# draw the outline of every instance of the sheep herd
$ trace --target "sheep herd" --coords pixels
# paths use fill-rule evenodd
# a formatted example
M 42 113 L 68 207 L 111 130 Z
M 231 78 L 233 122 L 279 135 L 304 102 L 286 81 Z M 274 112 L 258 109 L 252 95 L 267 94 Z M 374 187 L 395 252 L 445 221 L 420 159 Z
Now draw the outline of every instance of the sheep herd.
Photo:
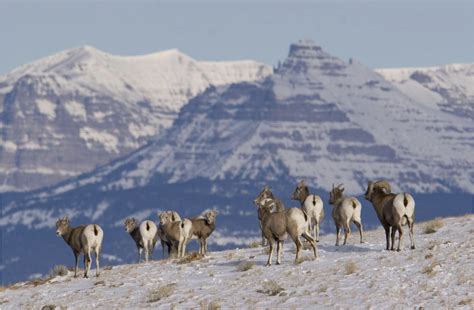
M 307 185 L 302 181 L 297 184 L 291 198 L 300 202 L 301 207 L 285 208 L 281 200 L 277 199 L 269 187 L 266 185 L 254 201 L 257 211 L 262 237 L 262 247 L 268 243 L 270 250 L 266 266 L 271 266 L 275 242 L 277 246 L 277 264 L 281 263 L 283 242 L 289 234 L 296 246 L 295 262 L 299 260 L 302 247 L 301 237 L 308 241 L 315 257 L 318 257 L 316 242 L 319 242 L 320 225 L 324 217 L 323 200 L 318 196 L 310 193 Z M 153 253 L 156 243 L 160 240 L 165 258 L 165 247 L 169 257 L 184 257 L 187 244 L 195 237 L 200 243 L 199 253 L 203 255 L 207 254 L 207 240 L 214 230 L 217 212 L 213 210 L 189 219 L 182 219 L 176 211 L 165 211 L 158 214 L 159 226 L 149 219 L 139 223 L 133 218 L 124 219 L 125 231 L 130 234 L 135 243 L 138 253 L 138 262 L 142 261 L 142 254 L 144 251 L 144 260 L 148 261 Z M 371 202 L 385 231 L 386 239 L 386 249 L 395 250 L 395 233 L 399 233 L 397 251 L 400 251 L 403 240 L 403 225 L 408 224 L 412 250 L 416 248 L 413 234 L 415 201 L 409 193 L 392 193 L 390 184 L 384 180 L 379 181 L 369 181 L 365 195 L 365 199 Z M 75 258 L 75 278 L 77 275 L 79 254 L 84 253 L 84 277 L 87 278 L 91 265 L 91 254 L 95 252 L 96 264 L 96 276 L 100 274 L 99 259 L 104 232 L 98 224 L 92 224 L 74 227 L 70 226 L 70 219 L 66 216 L 56 222 L 56 233 L 63 238 L 73 251 Z M 341 230 L 344 229 L 344 246 L 351 232 L 349 224 L 354 223 L 360 233 L 360 243 L 364 242 L 361 214 L 362 205 L 356 197 L 345 196 L 343 185 L 333 186 L 329 194 L 329 202 L 332 206 L 332 215 L 336 228 L 336 246 L 339 245 Z

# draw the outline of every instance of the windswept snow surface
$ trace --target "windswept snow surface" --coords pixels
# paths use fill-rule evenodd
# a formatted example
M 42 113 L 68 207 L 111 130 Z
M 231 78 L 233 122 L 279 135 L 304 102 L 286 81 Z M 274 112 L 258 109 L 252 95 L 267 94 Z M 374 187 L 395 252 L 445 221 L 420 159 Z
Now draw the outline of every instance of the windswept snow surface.
M 100 308 L 206 308 L 213 305 L 228 308 L 359 308 L 404 308 L 423 307 L 427 309 L 444 308 L 472 309 L 474 305 L 474 292 L 472 288 L 474 277 L 474 262 L 473 215 L 443 219 L 444 226 L 434 233 L 425 235 L 422 231 L 425 224 L 416 224 L 417 250 L 408 250 L 409 242 L 405 237 L 405 249 L 400 252 L 384 251 L 384 232 L 380 229 L 368 232 L 364 244 L 357 243 L 358 237 L 353 233 L 347 246 L 334 247 L 335 235 L 324 235 L 318 246 L 320 258 L 313 261 L 311 251 L 303 251 L 303 262 L 294 265 L 294 246 L 289 240 L 285 243 L 282 265 L 264 266 L 267 258 L 264 248 L 238 249 L 211 253 L 203 259 L 183 263 L 178 260 L 153 261 L 149 263 L 117 266 L 103 270 L 100 277 L 74 279 L 72 272 L 65 276 L 58 276 L 43 283 L 23 282 L 4 288 L 0 293 L 0 304 L 2 309 L 40 308 L 45 305 L 65 306 L 69 309 Z M 244 263 L 254 264 L 249 270 L 241 271 Z M 154 301 L 150 300 L 154 293 L 162 298 Z M 64 263 L 72 264 L 72 254 L 70 261 Z M 130 250 L 134 249 L 130 242 Z

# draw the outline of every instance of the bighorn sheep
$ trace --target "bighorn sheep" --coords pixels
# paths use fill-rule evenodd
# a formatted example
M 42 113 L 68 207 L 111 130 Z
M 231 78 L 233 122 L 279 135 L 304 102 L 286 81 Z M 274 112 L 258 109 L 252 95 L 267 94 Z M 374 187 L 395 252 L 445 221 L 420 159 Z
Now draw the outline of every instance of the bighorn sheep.
M 344 241 L 343 245 L 345 245 L 350 234 L 350 222 L 354 223 L 357 227 L 359 231 L 360 235 L 360 243 L 363 243 L 363 227 L 361 221 L 361 204 L 357 198 L 353 197 L 348 197 L 343 195 L 344 189 L 341 184 L 336 187 L 335 188 L 333 183 L 332 188 L 330 194 L 329 203 L 333 205 L 332 216 L 334 220 L 336 227 L 337 234 L 335 246 L 339 245 L 340 234 L 341 228 L 344 228 L 345 234 Z
M 369 181 L 366 193 L 365 194 L 365 198 L 372 203 L 374 208 L 381 223 L 384 228 L 386 237 L 386 249 L 394 250 L 395 235 L 397 230 L 399 234 L 399 239 L 397 251 L 401 251 L 401 246 L 403 239 L 403 234 L 402 225 L 408 224 L 411 243 L 411 249 L 415 249 L 415 242 L 413 234 L 415 203 L 414 198 L 408 193 L 401 193 L 397 194 L 391 193 L 391 187 L 388 182 L 384 180 L 378 181 Z M 391 227 L 391 248 L 389 238 L 390 232 Z
M 168 253 L 168 257 L 170 257 L 172 246 L 171 242 L 167 240 L 166 235 L 165 237 L 161 229 L 161 225 L 165 224 L 161 221 L 161 214 L 167 214 L 167 216 L 162 216 L 164 220 L 165 219 L 171 219 L 171 221 L 181 221 L 181 218 L 177 212 L 169 210 L 170 211 L 164 211 L 161 213 L 158 212 L 157 215 L 160 220 L 160 227 L 158 227 L 158 236 L 159 236 L 162 248 L 162 257 L 165 258 L 165 246 L 167 247 Z
M 277 212 L 272 212 L 272 208 L 271 201 L 267 201 L 266 203 L 262 203 L 259 208 L 259 215 L 262 220 L 262 231 L 270 246 L 270 252 L 266 266 L 270 266 L 272 263 L 272 259 L 275 240 L 277 243 L 277 259 L 276 264 L 281 264 L 282 244 L 287 237 L 288 233 L 296 245 L 296 253 L 295 262 L 298 262 L 300 255 L 302 244 L 299 238 L 301 235 L 309 242 L 313 250 L 315 258 L 319 257 L 317 254 L 316 243 L 309 233 L 309 217 L 299 208 L 292 208 Z
M 185 253 L 186 245 L 188 241 L 188 236 L 190 235 L 191 225 L 191 221 L 186 219 L 183 220 L 173 221 L 174 215 L 168 212 L 164 212 L 159 215 L 160 220 L 160 224 L 159 228 L 160 232 L 160 238 L 165 241 L 168 246 L 168 251 L 170 254 L 170 247 L 177 250 L 177 257 L 184 257 Z
M 310 226 L 310 232 L 311 230 L 317 243 L 319 240 L 320 224 L 324 218 L 324 214 L 323 201 L 319 196 L 310 194 L 309 190 L 304 181 L 300 181 L 292 195 L 291 199 L 300 201 L 301 207 L 305 213 L 309 216 L 310 220 L 309 224 Z
M 157 241 L 158 236 L 157 232 L 158 232 L 156 224 L 154 222 L 147 220 L 143 221 L 138 227 L 137 222 L 134 218 L 127 218 L 124 222 L 126 232 L 129 233 L 133 240 L 135 241 L 138 252 L 138 264 L 141 260 L 142 250 L 146 251 L 145 252 L 145 261 L 147 262 L 152 255 Z
M 84 255 L 84 264 L 85 270 L 84 277 L 87 278 L 91 267 L 91 251 L 95 251 L 96 265 L 96 276 L 99 276 L 100 272 L 99 263 L 99 257 L 104 234 L 100 226 L 96 224 L 92 224 L 74 227 L 70 227 L 70 219 L 66 216 L 63 218 L 56 221 L 56 235 L 63 237 L 64 241 L 71 247 L 75 257 L 75 272 L 74 277 L 77 277 L 78 263 L 78 258 L 82 251 Z
M 214 210 L 210 210 L 212 211 L 208 211 L 204 214 L 204 218 L 200 217 L 196 217 L 191 219 L 192 224 L 191 235 L 197 237 L 199 240 L 200 245 L 199 252 L 200 254 L 205 255 L 207 252 L 207 239 L 212 233 L 215 229 L 215 223 L 216 217 L 218 213 Z
M 262 233 L 262 243 L 261 241 L 262 246 L 266 246 L 266 239 L 263 233 L 262 224 L 260 213 L 260 207 L 268 202 L 269 206 L 271 206 L 271 212 L 280 212 L 284 210 L 284 206 L 281 200 L 275 198 L 269 186 L 265 184 L 264 188 L 256 198 L 254 201 L 254 205 L 258 208 L 258 213 L 259 225 L 261 229 Z

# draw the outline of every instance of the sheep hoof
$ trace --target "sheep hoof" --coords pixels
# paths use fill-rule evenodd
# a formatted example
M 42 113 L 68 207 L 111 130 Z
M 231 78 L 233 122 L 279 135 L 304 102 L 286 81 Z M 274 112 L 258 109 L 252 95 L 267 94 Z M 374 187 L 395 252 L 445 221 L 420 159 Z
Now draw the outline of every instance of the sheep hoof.
M 416 248 L 415 246 L 411 246 L 411 248 L 412 250 Z
M 277 260 L 276 265 L 281 265 L 281 262 L 278 262 Z
M 271 263 L 267 263 L 265 266 L 267 267 L 271 266 Z
M 88 275 L 84 275 L 84 278 L 89 278 Z
M 321 241 L 318 239 L 315 241 L 319 243 Z
M 398 248 L 397 251 L 398 252 L 400 252 L 402 250 Z

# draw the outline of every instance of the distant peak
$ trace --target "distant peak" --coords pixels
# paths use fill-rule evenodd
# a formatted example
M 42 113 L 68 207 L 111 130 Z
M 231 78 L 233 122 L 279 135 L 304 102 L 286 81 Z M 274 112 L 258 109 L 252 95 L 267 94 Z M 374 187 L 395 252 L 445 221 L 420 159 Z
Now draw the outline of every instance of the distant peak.
M 313 40 L 309 39 L 302 39 L 297 42 L 290 45 L 289 57 L 313 57 L 318 55 L 322 52 L 322 48 L 316 44 Z

